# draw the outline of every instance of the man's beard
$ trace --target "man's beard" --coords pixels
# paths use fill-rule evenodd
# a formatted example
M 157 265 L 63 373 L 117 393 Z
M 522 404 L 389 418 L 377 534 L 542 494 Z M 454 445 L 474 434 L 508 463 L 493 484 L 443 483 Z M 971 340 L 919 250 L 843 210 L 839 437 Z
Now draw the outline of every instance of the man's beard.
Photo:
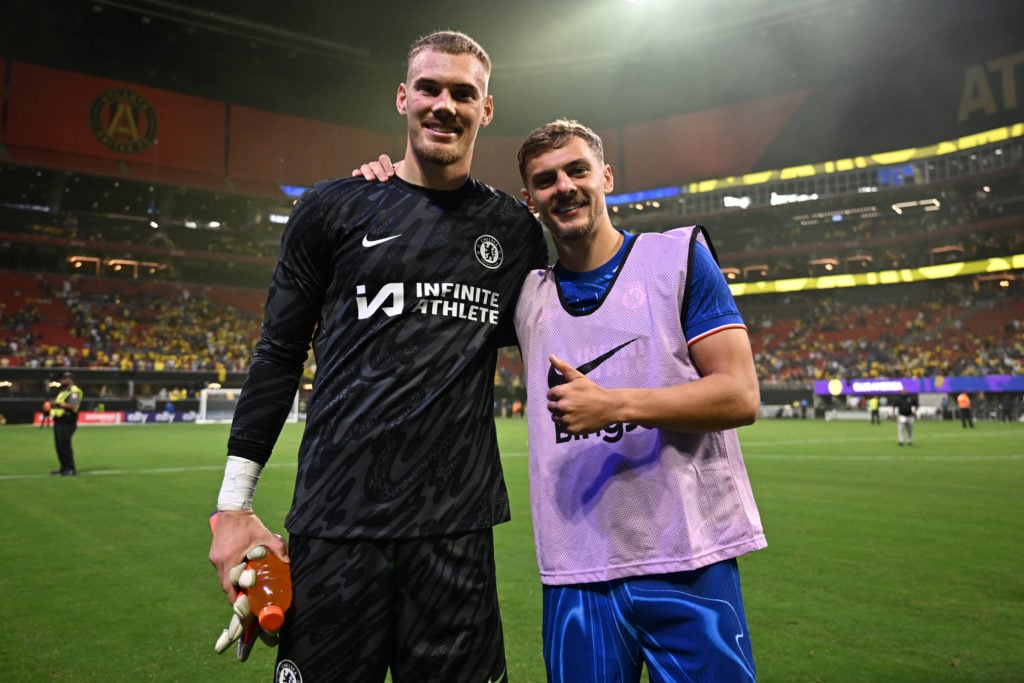
M 595 221 L 588 221 L 585 225 L 578 227 L 565 229 L 557 228 L 553 230 L 549 227 L 549 230 L 554 238 L 564 243 L 570 243 L 584 240 L 593 233 L 595 225 Z
M 414 141 L 413 148 L 417 155 L 422 161 L 439 166 L 447 166 L 455 163 L 461 160 L 465 157 L 465 151 L 460 145 L 432 145 Z
M 564 243 L 570 243 L 584 240 L 593 233 L 596 223 L 596 216 L 592 213 L 590 213 L 587 220 L 582 226 L 563 228 L 557 224 L 555 220 L 550 221 L 556 225 L 555 229 L 548 227 L 553 237 Z M 588 203 L 587 207 L 589 212 L 590 205 Z

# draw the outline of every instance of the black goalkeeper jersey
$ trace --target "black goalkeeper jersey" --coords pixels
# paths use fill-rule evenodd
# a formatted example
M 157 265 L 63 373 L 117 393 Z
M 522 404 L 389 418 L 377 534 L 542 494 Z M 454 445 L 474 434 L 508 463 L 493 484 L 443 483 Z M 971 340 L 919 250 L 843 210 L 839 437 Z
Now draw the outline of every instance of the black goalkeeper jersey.
M 493 382 L 499 338 L 505 344 L 525 272 L 547 264 L 547 249 L 539 223 L 519 201 L 473 179 L 456 191 L 436 191 L 411 185 L 396 177 L 384 184 L 366 182 L 362 177 L 320 181 L 296 203 L 286 229 L 250 371 L 238 401 L 227 452 L 265 464 L 287 415 L 312 340 L 317 368 L 299 455 L 294 499 L 285 523 L 289 533 L 316 537 L 409 538 L 482 529 L 509 519 L 508 499 L 498 452 L 493 415 Z

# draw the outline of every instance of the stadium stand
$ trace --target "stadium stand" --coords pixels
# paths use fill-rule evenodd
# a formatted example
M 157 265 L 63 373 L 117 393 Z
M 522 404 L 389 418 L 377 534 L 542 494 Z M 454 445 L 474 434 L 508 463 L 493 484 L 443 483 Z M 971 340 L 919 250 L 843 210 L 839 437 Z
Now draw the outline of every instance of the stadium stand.
M 1006 258 L 1024 253 L 1024 144 L 1018 135 L 918 163 L 897 183 L 890 169 L 864 169 L 803 179 L 682 193 L 675 199 L 614 204 L 614 221 L 622 228 L 639 232 L 701 222 L 710 228 L 723 271 L 732 284 L 752 288 L 738 293 L 737 300 L 748 323 L 763 391 L 807 391 L 812 381 L 830 378 L 921 377 L 960 375 L 1021 374 L 1024 270 L 984 268 L 966 275 L 901 279 L 885 286 L 819 287 L 813 278 L 913 271 L 929 267 L 958 264 Z M 0 327 L 0 367 L 114 369 L 124 371 L 209 371 L 244 373 L 256 337 L 281 226 L 266 217 L 281 210 L 280 200 L 134 183 L 6 165 L 0 171 Z M 516 350 L 501 351 L 495 377 L 497 399 L 515 400 L 522 393 L 522 366 Z M 795 285 L 766 294 L 756 288 L 782 280 Z M 58 207 L 53 207 L 54 188 L 72 187 Z M 165 210 L 173 206 L 177 214 L 154 214 L 154 196 Z
M 0 321 L 3 333 L 0 349 L 0 367 L 64 367 L 136 369 L 211 369 L 220 366 L 235 372 L 244 372 L 261 317 L 264 292 L 223 286 L 216 287 L 160 282 L 136 282 L 77 275 L 66 277 L 54 274 L 26 274 L 4 271 L 1 278 L 8 284 L 0 298 Z

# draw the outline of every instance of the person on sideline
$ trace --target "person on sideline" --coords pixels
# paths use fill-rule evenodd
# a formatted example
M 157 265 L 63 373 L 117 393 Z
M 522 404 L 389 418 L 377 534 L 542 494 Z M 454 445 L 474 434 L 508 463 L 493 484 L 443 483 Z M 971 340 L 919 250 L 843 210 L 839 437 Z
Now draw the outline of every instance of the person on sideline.
M 1013 422 L 1013 403 L 1014 403 L 1012 394 L 1007 393 L 1000 396 L 1000 422 L 1005 424 Z
M 913 428 L 918 404 L 916 396 L 909 394 L 904 390 L 900 395 L 896 397 L 893 403 L 893 416 L 897 423 L 898 439 L 899 446 L 903 446 L 905 442 L 907 446 L 913 446 Z
M 868 401 L 868 403 L 870 414 L 870 421 L 872 425 L 881 425 L 880 410 L 880 400 L 878 396 L 871 396 Z
M 392 681 L 498 681 L 507 677 L 495 577 L 492 527 L 509 519 L 509 503 L 497 447 L 492 405 L 498 344 L 514 342 L 512 316 L 525 273 L 548 262 L 541 225 L 519 201 L 470 177 L 476 133 L 490 122 L 494 111 L 488 88 L 491 61 L 481 46 L 461 32 L 441 31 L 417 40 L 409 49 L 407 76 L 397 89 L 396 108 L 407 121 L 406 157 L 397 177 L 384 186 L 349 177 L 316 183 L 297 203 L 286 226 L 261 331 L 233 421 L 210 558 L 231 601 L 238 595 L 231 573 L 254 545 L 290 558 L 294 597 L 280 634 L 276 676 L 311 681 L 383 681 L 389 669 Z M 293 400 L 311 340 L 318 366 L 299 455 L 293 502 L 285 524 L 290 535 L 288 545 L 269 531 L 252 510 L 253 492 Z M 235 619 L 216 646 L 221 651 L 242 632 Z
M 74 382 L 73 373 L 65 371 L 60 376 L 61 390 L 51 403 L 50 414 L 52 419 L 56 453 L 59 461 L 59 469 L 51 471 L 51 475 L 72 476 L 77 475 L 72 439 L 77 428 L 78 416 L 82 404 L 83 392 Z
M 972 404 L 970 396 L 965 392 L 961 392 L 956 398 L 963 428 L 974 428 L 974 423 L 972 409 Z

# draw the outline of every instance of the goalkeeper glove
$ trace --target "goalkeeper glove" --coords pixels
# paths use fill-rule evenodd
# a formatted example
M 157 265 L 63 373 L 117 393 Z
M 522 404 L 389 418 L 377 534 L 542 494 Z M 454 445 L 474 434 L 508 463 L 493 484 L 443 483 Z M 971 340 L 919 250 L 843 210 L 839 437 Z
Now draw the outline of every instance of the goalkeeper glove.
M 232 643 L 237 641 L 236 656 L 238 661 L 243 662 L 247 660 L 258 636 L 269 647 L 277 646 L 279 633 L 266 631 L 260 627 L 258 619 L 251 613 L 248 596 L 246 590 L 253 586 L 257 573 L 248 566 L 249 561 L 259 560 L 265 557 L 268 551 L 265 546 L 256 546 L 247 552 L 244 562 L 231 569 L 230 576 L 231 582 L 239 589 L 238 596 L 232 606 L 233 612 L 229 625 L 225 628 L 215 644 L 215 651 L 220 654 L 227 650 Z

